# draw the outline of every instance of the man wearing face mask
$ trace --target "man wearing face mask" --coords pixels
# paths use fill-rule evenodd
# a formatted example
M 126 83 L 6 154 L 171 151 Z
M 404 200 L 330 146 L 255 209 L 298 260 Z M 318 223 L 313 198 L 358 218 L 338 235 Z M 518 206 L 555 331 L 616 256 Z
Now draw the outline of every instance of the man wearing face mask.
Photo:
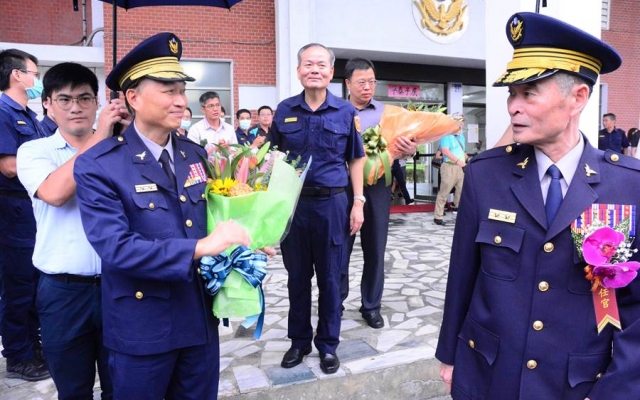
M 238 128 L 236 131 L 236 135 L 238 144 L 246 145 L 253 148 L 257 148 L 261 147 L 264 142 L 264 137 L 253 134 L 249 131 L 251 124 L 251 112 L 246 109 L 240 109 L 236 114 L 238 121 Z
M 7 370 L 6 377 L 35 381 L 49 378 L 49 372 L 42 356 L 39 333 L 39 323 L 35 307 L 35 297 L 38 278 L 37 269 L 31 264 L 35 241 L 36 226 L 30 199 L 24 187 L 17 178 L 16 157 L 18 147 L 25 142 L 45 136 L 36 118 L 36 113 L 27 107 L 28 100 L 40 98 L 43 88 L 37 68 L 37 58 L 16 48 L 0 52 L 0 89 L 3 93 L 0 97 L 0 211 L 0 284 L 0 309 L 3 313 L 0 323 L 3 349 L 2 354 L 7 360 Z
M 188 133 L 188 129 L 189 129 L 191 125 L 192 115 L 192 110 L 188 107 L 187 106 L 183 112 L 183 116 L 181 122 L 181 124 L 177 131 L 180 135 L 187 135 Z

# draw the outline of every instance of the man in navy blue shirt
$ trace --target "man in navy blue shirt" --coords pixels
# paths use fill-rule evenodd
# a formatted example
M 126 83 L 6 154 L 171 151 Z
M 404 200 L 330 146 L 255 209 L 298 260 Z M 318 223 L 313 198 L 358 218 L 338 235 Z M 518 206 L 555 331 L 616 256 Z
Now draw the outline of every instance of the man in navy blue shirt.
M 281 367 L 291 368 L 302 362 L 303 357 L 311 352 L 312 338 L 320 354 L 320 367 L 325 374 L 335 373 L 340 365 L 336 352 L 339 341 L 341 317 L 340 279 L 343 260 L 349 236 L 359 231 L 363 221 L 363 207 L 366 200 L 363 193 L 364 148 L 357 128 L 359 122 L 355 108 L 346 101 L 331 94 L 327 88 L 333 76 L 335 55 L 322 44 L 312 43 L 301 48 L 298 53 L 298 77 L 304 89 L 302 93 L 280 102 L 272 128 L 272 142 L 282 151 L 288 152 L 291 160 L 300 156 L 303 163 L 312 160 L 291 226 L 290 232 L 281 245 L 284 264 L 288 272 L 288 286 L 290 303 L 288 334 L 292 341 L 292 346 L 282 360 Z M 319 320 L 314 340 L 311 322 L 311 281 L 315 271 L 319 290 L 318 307 Z M 346 188 L 350 176 L 355 201 L 349 212 Z
M 612 113 L 608 113 L 603 116 L 603 123 L 604 129 L 599 131 L 598 144 L 598 149 L 603 150 L 610 150 L 627 155 L 629 155 L 629 150 L 630 144 L 623 129 L 616 128 L 616 116 Z
M 35 297 L 38 278 L 37 269 L 31 264 L 35 241 L 36 225 L 30 200 L 26 190 L 17 177 L 16 156 L 18 147 L 25 142 L 44 136 L 35 113 L 27 107 L 27 100 L 41 98 L 42 86 L 37 68 L 37 58 L 16 48 L 0 52 L 0 89 L 3 93 L 0 97 L 0 211 L 0 309 L 3 313 L 0 323 L 3 347 L 2 354 L 7 360 L 7 377 L 35 381 L 49 378 L 49 373 L 42 357 L 40 348 L 39 325 L 35 307 Z

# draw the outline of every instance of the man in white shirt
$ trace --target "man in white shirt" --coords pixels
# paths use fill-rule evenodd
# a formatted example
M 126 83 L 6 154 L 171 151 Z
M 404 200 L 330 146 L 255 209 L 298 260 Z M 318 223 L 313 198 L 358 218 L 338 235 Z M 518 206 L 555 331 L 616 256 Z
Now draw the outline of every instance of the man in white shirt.
M 113 125 L 128 117 L 125 105 L 119 100 L 114 100 L 102 110 L 96 133 L 92 129 L 98 107 L 97 97 L 98 81 L 94 73 L 84 66 L 74 63 L 62 63 L 51 68 L 43 78 L 48 111 L 54 113 L 59 127 L 52 136 L 28 142 L 19 148 L 17 155 L 17 174 L 32 200 L 37 229 L 33 261 L 34 266 L 41 272 L 36 304 L 41 324 L 43 350 L 60 399 L 92 398 L 97 363 L 103 399 L 112 399 L 112 385 L 108 370 L 108 350 L 103 346 L 101 300 L 101 261 L 85 235 L 76 196 L 76 182 L 73 176 L 73 169 L 77 156 L 112 135 Z
M 193 141 L 204 146 L 208 144 L 216 144 L 226 148 L 230 144 L 237 144 L 237 139 L 235 131 L 231 125 L 223 121 L 221 117 L 221 104 L 219 94 L 213 91 L 208 91 L 201 95 L 199 99 L 202 113 L 205 115 L 205 118 L 193 125 L 189 131 L 187 137 Z

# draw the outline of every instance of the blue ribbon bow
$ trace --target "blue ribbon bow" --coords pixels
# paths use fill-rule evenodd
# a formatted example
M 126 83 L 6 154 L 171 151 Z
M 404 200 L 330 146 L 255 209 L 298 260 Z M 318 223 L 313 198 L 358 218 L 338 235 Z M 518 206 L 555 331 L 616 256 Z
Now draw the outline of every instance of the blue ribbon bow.
M 243 324 L 247 328 L 257 321 L 256 330 L 254 336 L 255 340 L 259 338 L 263 327 L 265 310 L 264 297 L 262 289 L 262 281 L 266 275 L 267 258 L 266 254 L 252 252 L 248 247 L 243 246 L 239 246 L 229 255 L 222 253 L 215 257 L 209 256 L 202 257 L 200 265 L 200 275 L 205 282 L 205 289 L 209 295 L 215 296 L 220 290 L 229 274 L 234 270 L 240 274 L 251 286 L 258 289 L 261 309 L 260 315 L 249 316 Z M 225 319 L 224 325 L 228 327 L 228 320 Z

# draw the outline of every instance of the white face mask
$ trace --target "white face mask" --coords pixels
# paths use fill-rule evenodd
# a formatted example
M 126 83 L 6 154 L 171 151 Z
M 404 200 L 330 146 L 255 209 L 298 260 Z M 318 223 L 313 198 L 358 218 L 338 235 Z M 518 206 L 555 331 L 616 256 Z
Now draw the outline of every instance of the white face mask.
M 191 125 L 191 120 L 181 120 L 181 122 L 180 129 L 187 130 Z
M 246 130 L 250 128 L 251 124 L 251 120 L 240 120 L 239 122 L 239 126 L 242 130 Z

